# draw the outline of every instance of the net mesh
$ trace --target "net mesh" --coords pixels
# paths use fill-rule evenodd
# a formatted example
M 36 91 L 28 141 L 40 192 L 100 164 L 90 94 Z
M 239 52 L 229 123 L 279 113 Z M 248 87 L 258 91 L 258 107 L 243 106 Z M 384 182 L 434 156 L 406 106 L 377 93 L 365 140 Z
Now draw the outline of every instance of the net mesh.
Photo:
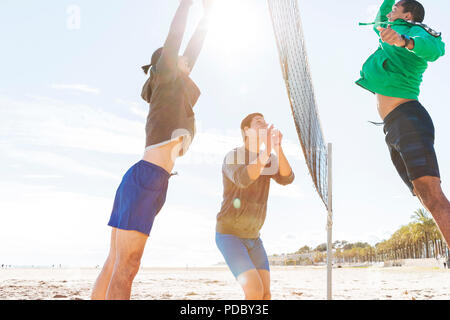
M 313 180 L 315 187 L 326 207 L 328 208 L 328 179 L 327 148 L 325 144 L 317 109 L 305 44 L 299 10 L 297 0 L 268 0 L 274 31 L 279 53 L 283 76 L 285 81 L 295 124 L 302 147 L 308 168 Z

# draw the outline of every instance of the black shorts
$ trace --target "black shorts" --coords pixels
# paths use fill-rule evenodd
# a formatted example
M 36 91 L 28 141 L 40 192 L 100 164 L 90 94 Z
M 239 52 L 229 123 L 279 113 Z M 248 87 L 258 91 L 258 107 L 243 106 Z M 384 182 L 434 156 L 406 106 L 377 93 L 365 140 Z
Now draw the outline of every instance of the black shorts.
M 402 179 L 414 195 L 412 181 L 425 176 L 431 176 L 440 178 L 438 163 L 434 147 L 435 132 L 432 120 L 425 108 L 417 101 L 413 101 L 402 104 L 395 109 L 384 119 L 384 132 L 386 135 L 386 142 L 388 146 L 393 163 Z

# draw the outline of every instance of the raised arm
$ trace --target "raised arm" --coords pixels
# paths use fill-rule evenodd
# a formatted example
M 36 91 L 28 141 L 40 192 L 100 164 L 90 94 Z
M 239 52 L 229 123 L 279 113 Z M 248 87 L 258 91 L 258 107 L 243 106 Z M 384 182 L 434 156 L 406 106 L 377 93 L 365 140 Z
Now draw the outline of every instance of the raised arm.
M 277 173 L 272 177 L 276 182 L 282 185 L 286 185 L 290 184 L 295 180 L 295 176 L 291 167 L 284 153 L 282 146 L 282 142 L 283 134 L 278 130 L 274 130 L 273 137 L 273 141 L 274 149 L 277 155 L 275 160 L 278 161 L 278 165 L 279 169 Z
M 189 10 L 192 4 L 192 0 L 181 0 L 170 28 L 169 33 L 164 45 L 159 61 L 156 66 L 156 70 L 161 76 L 162 81 L 170 81 L 176 78 L 178 68 L 177 66 L 180 47 L 182 42 L 186 27 Z
M 421 27 L 419 26 L 414 26 L 409 32 L 407 37 L 398 33 L 390 27 L 387 28 L 377 27 L 380 32 L 380 37 L 383 42 L 400 47 L 404 47 L 415 54 L 417 56 L 427 61 L 432 62 L 445 54 L 445 45 L 440 36 L 434 36 L 430 34 Z
M 199 24 L 196 30 L 188 44 L 188 45 L 183 55 L 188 59 L 189 66 L 191 70 L 194 66 L 197 60 L 204 43 L 207 33 L 208 29 L 209 19 L 211 13 L 214 0 L 203 0 L 204 11 L 204 15 Z
M 387 16 L 392 10 L 393 5 L 394 7 L 395 1 L 396 0 L 384 0 L 377 15 L 375 20 L 374 31 L 378 34 L 381 32 L 376 28 L 383 22 L 387 22 L 388 20 Z M 386 27 L 386 26 L 381 25 L 381 26 Z

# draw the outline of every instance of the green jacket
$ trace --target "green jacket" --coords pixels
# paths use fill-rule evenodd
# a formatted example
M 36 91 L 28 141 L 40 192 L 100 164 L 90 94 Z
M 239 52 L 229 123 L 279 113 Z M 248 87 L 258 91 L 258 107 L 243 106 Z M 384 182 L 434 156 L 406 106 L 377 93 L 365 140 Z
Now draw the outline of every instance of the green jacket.
M 385 96 L 409 99 L 418 99 L 423 74 L 428 66 L 428 62 L 433 62 L 445 54 L 445 45 L 439 33 L 434 31 L 423 24 L 405 21 L 400 19 L 393 22 L 388 22 L 387 14 L 391 12 L 395 0 L 384 0 L 375 22 L 373 23 L 375 32 L 379 35 L 380 33 L 376 28 L 379 26 L 385 28 L 390 24 L 392 29 L 400 34 L 409 36 L 414 39 L 415 45 L 413 50 L 390 45 L 379 40 L 380 45 L 376 52 L 370 56 L 363 66 L 361 73 L 361 78 L 355 83 L 373 93 L 377 93 Z

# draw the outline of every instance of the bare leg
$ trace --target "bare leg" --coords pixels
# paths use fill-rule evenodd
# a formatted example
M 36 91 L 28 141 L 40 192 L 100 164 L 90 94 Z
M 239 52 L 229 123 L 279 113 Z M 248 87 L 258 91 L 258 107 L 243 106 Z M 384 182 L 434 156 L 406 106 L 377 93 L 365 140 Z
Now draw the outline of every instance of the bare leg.
M 106 292 L 108 288 L 113 270 L 116 258 L 116 245 L 115 247 L 116 231 L 118 229 L 112 228 L 110 250 L 109 255 L 106 261 L 100 274 L 97 279 L 92 292 L 91 297 L 92 300 L 105 300 L 106 296 Z
M 264 293 L 263 296 L 263 300 L 271 300 L 270 280 L 270 272 L 267 270 L 258 270 L 258 272 L 262 281 Z
M 140 263 L 148 236 L 139 232 L 135 231 L 117 230 L 116 237 L 116 258 L 109 286 L 106 295 L 106 300 L 129 300 L 131 296 L 131 290 L 133 281 L 140 267 Z
M 246 300 L 262 300 L 264 295 L 264 289 L 262 280 L 257 270 L 253 269 L 242 274 L 238 277 L 238 281 L 242 287 L 244 291 Z
M 415 193 L 418 197 L 424 206 L 432 215 L 443 237 L 448 245 L 450 245 L 450 203 L 442 191 L 441 187 L 440 178 L 427 176 L 426 177 L 422 177 L 413 181 L 414 189 Z

